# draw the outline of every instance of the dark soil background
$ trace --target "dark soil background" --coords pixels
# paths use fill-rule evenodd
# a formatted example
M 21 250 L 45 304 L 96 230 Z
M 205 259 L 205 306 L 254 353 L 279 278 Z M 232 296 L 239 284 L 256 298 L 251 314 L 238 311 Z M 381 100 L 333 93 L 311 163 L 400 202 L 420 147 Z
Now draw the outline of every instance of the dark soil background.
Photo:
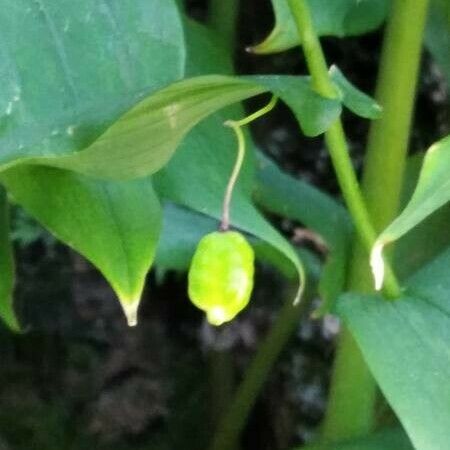
M 283 280 L 268 267 L 259 267 L 255 297 L 250 308 L 218 335 L 205 324 L 200 313 L 193 308 L 186 297 L 186 280 L 184 275 L 169 273 L 161 280 L 151 272 L 140 315 L 140 326 L 134 329 L 128 329 L 113 294 L 101 277 L 89 264 L 42 231 L 20 211 L 16 211 L 14 232 L 16 237 L 18 269 L 17 310 L 28 332 L 16 337 L 0 328 L 0 450 L 139 449 L 158 450 L 178 448 L 204 450 L 211 427 L 208 409 L 208 370 L 212 349 L 225 345 L 236 370 L 236 379 L 240 378 L 248 360 L 269 328 L 283 299 Z M 324 412 L 335 339 L 339 326 L 334 318 L 318 321 L 303 321 L 273 372 L 255 409 L 244 436 L 243 449 L 275 450 L 306 442 L 312 438 Z M 335 195 L 340 195 L 322 140 L 301 138 L 289 111 L 280 105 L 272 115 L 257 122 L 253 129 L 255 138 L 261 147 L 287 171 L 310 182 Z M 239 45 L 235 53 L 237 71 L 241 73 L 305 73 L 298 49 L 274 56 L 257 57 L 246 54 L 243 48 L 261 40 L 271 28 L 273 20 L 269 0 L 242 0 L 239 24 Z M 442 75 L 425 54 L 419 92 L 412 146 L 413 152 L 424 149 L 449 128 L 448 100 Z M 336 63 L 354 83 L 368 93 L 373 92 L 381 43 L 381 32 L 345 40 L 325 39 L 324 44 L 329 63 Z M 347 114 L 345 120 L 355 165 L 361 166 L 367 123 Z M 205 1 L 186 0 L 189 12 L 200 20 L 206 17 Z M 274 219 L 288 237 L 295 225 L 288 221 Z

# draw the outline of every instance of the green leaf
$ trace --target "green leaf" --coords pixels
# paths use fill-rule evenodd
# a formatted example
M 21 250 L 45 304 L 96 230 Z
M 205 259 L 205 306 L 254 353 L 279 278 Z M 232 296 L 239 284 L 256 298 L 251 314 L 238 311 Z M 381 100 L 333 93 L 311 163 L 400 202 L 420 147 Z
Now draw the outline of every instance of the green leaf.
M 205 235 L 217 230 L 219 226 L 219 221 L 203 214 L 199 214 L 192 210 L 170 203 L 166 203 L 163 209 L 164 225 L 158 245 L 154 263 L 155 268 L 162 274 L 170 270 L 181 272 L 187 271 L 199 241 Z M 249 235 L 249 240 L 255 252 L 256 257 L 259 262 L 265 262 L 275 267 L 287 278 L 295 279 L 298 275 L 292 264 L 273 247 L 261 239 L 252 239 Z M 298 254 L 309 276 L 319 280 L 320 272 L 320 263 L 314 254 L 302 249 Z
M 76 9 L 72 3 L 62 17 L 60 7 L 65 6 L 66 0 L 41 9 L 15 12 L 17 21 L 31 17 L 30 35 L 44 34 L 37 48 L 28 44 L 27 59 L 5 63 L 5 76 L 13 87 L 5 90 L 0 102 L 5 108 L 5 121 L 2 125 L 0 171 L 18 164 L 37 164 L 56 167 L 94 176 L 121 179 L 147 175 L 160 169 L 170 158 L 184 136 L 202 119 L 223 107 L 260 93 L 271 90 L 289 103 L 307 134 L 320 134 L 338 117 L 341 107 L 337 100 L 324 99 L 313 92 L 306 77 L 275 77 L 235 78 L 219 76 L 196 78 L 176 83 L 135 104 L 158 87 L 182 76 L 185 68 L 193 72 L 193 64 L 205 65 L 204 56 L 195 58 L 185 67 L 184 43 L 179 17 L 172 1 L 137 2 L 130 6 L 116 0 L 112 6 L 87 0 Z M 16 54 L 31 39 L 29 34 L 16 36 L 17 31 L 10 30 L 13 36 L 11 47 L 6 49 L 10 55 Z M 187 37 L 192 40 L 201 40 L 202 28 L 189 22 Z M 32 59 L 33 55 L 49 59 L 48 66 Z M 78 26 L 80 9 L 89 19 Z M 86 35 L 97 43 L 86 49 Z M 47 74 L 52 68 L 59 73 L 54 80 Z M 29 70 L 30 65 L 40 67 L 39 73 Z M 86 68 L 85 60 L 96 62 Z M 105 53 L 104 48 L 111 48 L 116 52 Z M 23 78 L 23 86 L 18 84 L 18 77 Z M 93 32 L 91 23 L 99 22 Z M 11 72 L 15 64 L 19 73 Z M 30 89 L 25 81 L 34 84 Z
M 388 0 L 307 0 L 310 6 L 315 28 L 319 36 L 335 36 L 339 37 L 359 35 L 373 30 L 379 27 L 387 16 Z M 248 49 L 255 53 L 262 54 L 275 53 L 289 49 L 300 44 L 296 26 L 292 17 L 287 0 L 272 0 L 275 17 L 275 25 L 273 30 L 267 38 L 260 44 Z
M 204 214 L 199 214 L 192 210 L 169 203 L 164 206 L 164 226 L 155 261 L 155 267 L 163 271 L 172 269 L 182 271 L 187 270 L 198 243 L 201 238 L 206 234 L 217 229 L 218 221 Z M 228 55 L 215 39 L 214 35 L 209 29 L 189 20 L 186 24 L 186 37 L 189 44 L 188 49 L 188 59 L 190 63 L 187 68 L 189 75 L 200 75 L 204 72 L 219 71 L 226 73 L 231 72 L 231 62 Z M 287 278 L 294 278 L 298 276 L 297 269 L 277 249 L 263 240 L 253 238 L 251 242 L 258 260 L 270 263 L 282 272 Z M 238 184 L 244 195 L 249 198 L 252 194 L 253 188 L 253 159 L 251 150 L 247 156 Z M 214 175 L 212 180 L 208 180 L 212 187 L 216 185 L 217 176 L 224 177 L 221 173 L 220 166 L 224 164 L 228 165 L 230 170 L 233 159 L 233 152 L 221 145 L 222 154 L 215 152 L 214 157 L 209 161 L 218 161 L 213 164 Z M 302 252 L 301 259 L 306 263 L 308 275 L 317 276 L 317 262 L 313 256 Z M 234 115 L 242 113 L 240 108 L 235 107 L 220 114 L 223 118 L 228 113 Z M 217 204 L 221 204 L 223 193 L 222 187 L 218 187 L 213 190 L 217 193 Z M 229 145 L 235 145 L 229 132 L 225 137 Z M 213 58 L 205 57 L 205 53 L 213 54 Z M 222 184 L 225 185 L 227 179 L 223 178 Z M 194 198 L 191 204 L 197 204 Z M 197 134 L 195 129 L 192 134 Z
M 406 296 L 396 301 L 384 301 L 380 296 L 346 295 L 338 303 L 338 311 L 343 317 L 359 345 L 370 368 L 385 396 L 401 421 L 416 450 L 440 450 L 450 448 L 450 408 L 450 352 L 448 344 L 450 340 L 450 278 L 447 273 L 450 263 L 450 250 L 447 251 L 409 280 Z
M 184 75 L 185 47 L 182 22 L 174 0 L 137 0 L 132 2 L 84 0 L 74 2 L 67 0 L 1 0 L 0 19 L 2 34 L 0 45 L 0 76 L 3 82 L 0 98 L 0 136 L 2 180 L 14 197 L 57 236 L 88 258 L 101 270 L 118 294 L 126 311 L 133 316 L 154 251 L 160 228 L 160 215 L 158 203 L 149 180 L 126 183 L 108 183 L 60 170 L 30 165 L 37 162 L 45 166 L 47 160 L 68 158 L 93 141 L 133 105 L 148 94 Z
M 0 317 L 13 331 L 19 331 L 20 329 L 13 307 L 13 301 L 14 281 L 15 277 L 14 270 L 14 261 L 12 247 L 10 237 L 9 206 L 4 188 L 0 188 Z
M 450 199 L 450 135 L 434 145 L 427 151 L 416 188 L 408 204 L 402 212 L 381 234 L 377 239 L 372 251 L 371 258 L 371 264 L 375 279 L 376 288 L 381 289 L 384 277 L 384 263 L 382 254 L 385 245 L 398 239 L 414 227 L 439 208 L 446 204 Z
M 369 119 L 376 119 L 380 118 L 382 111 L 381 106 L 373 99 L 352 85 L 337 67 L 333 65 L 330 69 L 330 75 L 333 81 L 338 88 L 342 97 L 342 101 L 345 106 L 355 114 L 361 117 Z
M 212 28 L 208 27 L 189 18 L 185 18 L 184 23 L 184 27 L 187 55 L 186 59 L 185 72 L 186 77 L 192 77 L 209 74 L 221 74 L 232 75 L 234 71 L 233 68 L 233 62 L 228 48 L 224 47 L 223 41 Z
M 204 215 L 214 218 L 216 223 L 221 217 L 224 192 L 236 157 L 237 143 L 231 130 L 223 126 L 223 122 L 230 117 L 238 117 L 243 114 L 241 108 L 235 106 L 212 116 L 192 130 L 184 140 L 169 164 L 155 175 L 155 184 L 159 193 L 177 204 L 182 205 Z M 295 274 L 301 278 L 301 288 L 303 288 L 303 268 L 297 254 L 289 244 L 261 215 L 253 205 L 251 199 L 254 182 L 254 156 L 252 143 L 247 134 L 247 149 L 242 169 L 234 191 L 231 206 L 231 224 L 271 245 L 275 251 L 268 251 L 266 246 L 256 245 L 257 255 L 266 257 L 270 253 L 269 259 L 284 271 L 282 259 L 295 268 Z M 187 30 L 189 59 L 202 62 L 198 67 L 190 67 L 190 73 L 195 75 L 217 71 L 226 71 L 229 66 L 228 56 L 224 56 L 214 61 L 201 58 L 205 43 L 212 45 L 209 33 L 199 33 L 200 28 Z M 218 47 L 216 53 L 222 55 L 222 49 Z M 273 256 L 277 251 L 279 256 Z
M 174 0 L 137 0 L 132 2 L 85 0 L 74 2 L 70 0 L 1 0 L 0 17 L 2 36 L 0 43 L 0 77 L 3 81 L 0 96 L 0 168 L 5 168 L 15 164 L 41 162 L 61 158 L 60 166 L 70 168 L 71 158 L 64 158 L 81 150 L 91 143 L 134 104 L 158 88 L 184 76 L 185 46 L 181 19 Z M 122 148 L 122 155 L 127 153 L 128 145 Z
M 450 2 L 447 0 L 433 0 L 430 5 L 430 9 L 425 36 L 425 42 L 427 47 L 440 67 L 447 79 L 449 85 L 450 87 L 450 59 L 448 55 L 450 54 Z
M 330 444 L 315 444 L 299 448 L 296 450 L 414 450 L 410 442 L 404 432 L 401 428 L 392 428 L 379 431 L 371 435 L 352 440 Z
M 222 126 L 225 116 L 215 115 L 200 124 L 188 135 L 166 167 L 154 176 L 156 191 L 163 197 L 173 202 L 214 218 L 220 220 L 222 212 L 222 202 L 225 189 L 236 155 L 236 144 L 234 136 L 230 130 Z M 303 268 L 296 253 L 290 245 L 261 215 L 251 202 L 251 193 L 253 181 L 252 150 L 248 149 L 244 166 L 233 194 L 231 209 L 231 222 L 232 226 L 259 238 L 273 246 L 293 264 L 302 281 L 303 289 Z
M 158 245 L 155 260 L 155 266 L 164 271 L 170 270 L 183 271 L 187 270 L 198 243 L 202 237 L 209 233 L 218 229 L 218 221 L 207 216 L 176 205 L 171 203 L 165 203 L 163 211 L 163 224 L 164 224 Z
M 36 166 L 19 166 L 6 172 L 1 175 L 1 180 L 15 200 L 57 237 L 89 259 L 103 274 L 117 293 L 130 324 L 136 324 L 136 314 L 147 273 L 153 259 L 160 230 L 161 214 L 159 202 L 153 190 L 151 180 L 147 178 L 123 183 L 100 181 L 63 170 Z
M 207 75 L 177 82 L 145 99 L 126 113 L 100 136 L 90 144 L 82 139 L 84 150 L 62 156 L 36 156 L 17 159 L 0 167 L 4 169 L 20 164 L 38 164 L 72 170 L 80 173 L 103 178 L 123 179 L 143 176 L 156 172 L 167 163 L 186 134 L 204 118 L 224 107 L 259 94 L 271 91 L 287 103 L 292 109 L 306 135 L 313 136 L 323 133 L 337 118 L 341 111 L 340 101 L 321 97 L 313 91 L 307 77 L 279 76 L 235 77 L 216 75 Z
M 306 135 L 313 136 L 323 133 L 337 118 L 341 111 L 340 101 L 321 97 L 313 91 L 308 77 L 278 76 L 236 77 L 217 75 L 206 75 L 177 82 L 145 99 L 125 114 L 88 147 L 81 151 L 64 157 L 35 159 L 30 162 L 68 169 L 95 176 L 118 179 L 130 178 L 148 175 L 159 170 L 168 162 L 187 133 L 202 120 L 220 109 L 256 95 L 270 91 L 277 95 L 291 107 L 299 123 Z
M 450 246 L 450 233 L 444 231 L 448 229 L 450 221 L 450 202 L 438 209 L 399 240 L 396 244 L 394 254 L 394 266 L 396 275 L 401 279 L 404 279 L 421 268 L 425 264 L 433 260 L 437 255 L 441 253 L 443 248 Z M 416 154 L 408 159 L 404 176 L 404 186 L 402 192 L 402 207 L 406 206 L 413 192 L 417 182 L 423 162 L 424 154 Z
M 271 212 L 300 222 L 305 226 L 313 230 L 321 236 L 329 247 L 329 251 L 320 284 L 320 293 L 324 300 L 323 310 L 328 310 L 331 304 L 342 291 L 344 287 L 349 247 L 352 231 L 351 223 L 345 209 L 330 197 L 305 182 L 295 179 L 284 173 L 273 163 L 259 153 L 258 160 L 257 182 L 254 194 L 255 201 L 264 209 Z

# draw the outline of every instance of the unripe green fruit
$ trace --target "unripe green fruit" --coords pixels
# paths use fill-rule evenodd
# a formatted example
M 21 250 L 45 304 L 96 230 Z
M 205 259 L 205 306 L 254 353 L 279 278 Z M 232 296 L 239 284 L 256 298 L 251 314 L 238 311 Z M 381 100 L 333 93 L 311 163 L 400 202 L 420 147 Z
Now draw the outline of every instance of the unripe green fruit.
M 254 251 L 242 234 L 232 231 L 225 232 L 213 232 L 202 238 L 192 260 L 188 276 L 188 293 L 192 302 L 206 313 L 208 322 L 214 325 L 218 326 L 231 320 L 248 304 L 253 287 L 254 265 Z

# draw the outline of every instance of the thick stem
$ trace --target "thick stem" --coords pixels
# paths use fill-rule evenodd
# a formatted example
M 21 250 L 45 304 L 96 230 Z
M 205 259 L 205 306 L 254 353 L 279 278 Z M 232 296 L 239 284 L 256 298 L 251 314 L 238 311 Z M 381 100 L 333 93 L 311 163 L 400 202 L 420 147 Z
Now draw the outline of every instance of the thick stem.
M 392 2 L 392 8 L 381 59 L 381 68 L 375 97 L 384 109 L 381 119 L 373 122 L 370 130 L 363 179 L 364 194 L 376 228 L 380 230 L 393 220 L 397 212 L 409 140 L 422 47 L 423 34 L 427 14 L 428 0 L 397 0 Z M 382 172 L 382 182 L 379 181 Z
M 381 230 L 395 218 L 398 207 L 410 130 L 420 59 L 422 38 L 426 15 L 428 0 L 394 0 L 385 37 L 376 97 L 384 109 L 382 118 L 372 123 L 369 138 L 363 181 L 363 190 L 369 211 L 377 230 Z M 356 344 L 348 331 L 344 330 L 340 338 L 335 362 L 328 409 L 323 429 L 323 438 L 329 440 L 344 439 L 364 434 L 374 426 L 374 407 L 376 395 L 376 386 Z M 350 289 L 365 292 L 371 292 L 373 283 L 363 244 L 359 242 L 354 251 L 348 285 Z
M 353 167 L 341 121 L 337 120 L 325 134 L 326 141 L 342 193 L 353 220 L 357 232 L 368 254 L 376 240 L 376 232 L 373 226 Z M 319 40 L 313 26 L 311 14 L 306 0 L 288 0 L 293 15 L 295 19 L 307 64 L 312 77 L 313 86 L 318 93 L 326 97 L 335 97 L 335 89 L 329 74 L 328 69 Z M 386 267 L 385 294 L 389 297 L 395 298 L 400 296 L 401 290 L 397 281 L 390 267 Z
M 237 27 L 237 21 L 239 9 L 239 0 L 210 0 L 209 7 L 208 21 L 210 28 L 216 31 L 219 36 L 230 52 L 233 52 L 236 43 Z
M 259 347 L 257 352 L 245 373 L 245 377 L 238 388 L 230 406 L 222 418 L 210 450 L 232 450 L 236 448 L 238 439 L 246 423 L 247 419 L 268 376 L 275 362 L 298 324 L 300 317 L 309 303 L 306 298 L 309 293 L 305 293 L 305 300 L 295 306 L 292 302 L 293 294 L 291 288 L 286 295 L 287 299 L 268 335 Z
M 394 0 L 390 17 L 384 46 L 377 97 L 384 109 L 383 119 L 373 123 L 370 135 L 363 185 L 364 198 L 360 192 L 348 154 L 341 122 L 334 125 L 326 135 L 326 139 L 344 197 L 354 220 L 359 239 L 352 262 L 348 286 L 351 290 L 372 291 L 373 281 L 368 268 L 367 251 L 372 245 L 376 232 L 383 228 L 395 215 L 398 205 L 418 72 L 422 36 L 426 16 L 427 0 Z M 327 440 L 346 439 L 369 432 L 373 425 L 376 385 L 353 338 L 345 329 L 340 337 L 333 375 L 328 409 L 323 428 L 323 438 Z M 315 87 L 322 95 L 331 96 L 333 92 L 331 80 L 327 76 L 327 66 L 318 40 L 313 28 L 308 6 L 304 0 L 288 0 L 297 23 L 305 54 Z M 397 296 L 400 291 L 392 272 L 384 293 Z

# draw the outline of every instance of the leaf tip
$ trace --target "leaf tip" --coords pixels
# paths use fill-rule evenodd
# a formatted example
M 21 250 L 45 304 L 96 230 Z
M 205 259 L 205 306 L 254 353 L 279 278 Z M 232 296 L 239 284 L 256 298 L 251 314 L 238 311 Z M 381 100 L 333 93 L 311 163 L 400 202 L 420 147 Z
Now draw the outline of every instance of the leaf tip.
M 139 297 L 138 299 L 130 301 L 121 301 L 122 308 L 123 310 L 129 327 L 135 327 L 138 323 L 138 310 L 140 302 L 140 301 Z
M 377 241 L 373 247 L 370 258 L 370 263 L 374 278 L 375 284 L 375 288 L 378 292 L 383 286 L 385 271 L 385 267 L 383 257 L 383 253 L 384 243 L 381 241 Z
M 272 34 L 265 39 L 261 42 L 257 44 L 248 46 L 246 48 L 246 52 L 255 55 L 263 55 L 270 54 L 271 50 Z

